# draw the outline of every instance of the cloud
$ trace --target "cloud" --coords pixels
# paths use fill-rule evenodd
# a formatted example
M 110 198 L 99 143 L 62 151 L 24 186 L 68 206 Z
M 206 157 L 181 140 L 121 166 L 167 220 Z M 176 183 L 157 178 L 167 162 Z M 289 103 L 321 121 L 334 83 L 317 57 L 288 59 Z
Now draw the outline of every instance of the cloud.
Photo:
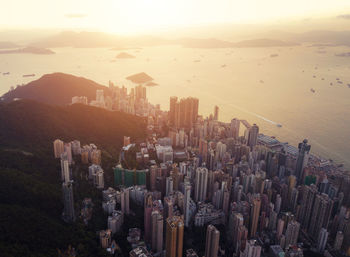
M 345 14 L 343 15 L 338 15 L 337 18 L 340 19 L 346 19 L 350 20 L 350 14 Z
M 87 14 L 79 13 L 72 13 L 68 14 L 65 14 L 65 17 L 68 18 L 84 18 L 88 15 Z

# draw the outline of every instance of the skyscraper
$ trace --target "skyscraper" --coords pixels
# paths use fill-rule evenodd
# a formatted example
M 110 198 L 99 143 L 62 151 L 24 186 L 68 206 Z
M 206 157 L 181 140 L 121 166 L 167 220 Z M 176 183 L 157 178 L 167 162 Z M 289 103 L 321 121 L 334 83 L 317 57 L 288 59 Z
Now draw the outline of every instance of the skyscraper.
M 196 202 L 200 201 L 203 202 L 206 200 L 207 190 L 208 173 L 208 169 L 204 167 L 200 167 L 196 169 L 195 188 L 195 200 Z
M 178 101 L 177 97 L 171 97 L 170 100 L 170 104 L 169 117 L 170 125 L 175 127 L 179 129 L 180 128 L 184 128 L 188 130 L 190 130 L 193 126 L 197 119 L 198 113 L 199 99 L 190 97 L 181 99 Z
M 112 234 L 119 233 L 121 230 L 123 223 L 124 219 L 123 214 L 121 211 L 114 210 L 111 215 L 111 216 L 108 217 L 107 221 L 108 229 L 110 229 Z
M 315 185 L 313 184 L 309 186 L 303 186 L 302 201 L 301 208 L 299 214 L 298 219 L 301 224 L 302 227 L 306 229 L 308 228 L 311 215 L 313 208 L 314 199 L 317 193 L 317 189 Z
M 319 234 L 318 239 L 317 249 L 319 253 L 323 253 L 325 249 L 327 242 L 329 233 L 326 228 L 322 228 Z
M 285 233 L 286 239 L 286 243 L 285 241 L 286 248 L 293 245 L 296 245 L 298 240 L 300 225 L 300 223 L 295 221 L 290 221 L 292 222 L 289 222 Z
M 316 194 L 314 199 L 311 218 L 309 223 L 309 227 L 308 232 L 316 241 L 318 237 L 318 236 L 320 232 L 321 228 L 327 228 L 329 223 L 329 221 L 333 206 L 333 201 L 325 194 Z
M 243 257 L 260 257 L 261 253 L 261 246 L 257 245 L 257 244 L 256 240 L 250 240 L 246 242 L 248 243 L 247 244 L 242 256 Z
M 231 131 L 231 135 L 234 139 L 238 139 L 239 135 L 240 124 L 240 120 L 239 120 L 235 118 L 231 120 L 230 131 Z
M 171 126 L 175 126 L 175 117 L 176 107 L 178 99 L 177 97 L 173 96 L 174 97 L 170 97 L 170 104 L 169 117 L 169 121 Z
M 189 226 L 190 218 L 190 203 L 191 197 L 190 199 L 191 193 L 191 186 L 189 182 L 185 182 L 184 197 L 184 216 L 185 226 L 187 227 Z
M 71 180 L 70 177 L 70 172 L 68 159 L 66 154 L 62 154 L 61 157 L 61 161 L 60 159 L 61 165 L 61 180 L 67 182 Z
M 125 188 L 121 190 L 121 210 L 125 216 L 125 214 L 128 215 L 129 213 L 129 188 Z
M 216 257 L 218 256 L 219 244 L 220 232 L 212 225 L 208 225 L 207 227 L 206 238 L 205 253 L 205 257 Z
M 104 91 L 102 90 L 96 90 L 96 101 L 100 103 L 103 103 L 104 105 Z
M 249 128 L 248 142 L 248 146 L 252 148 L 251 149 L 257 144 L 257 140 L 259 131 L 259 127 L 255 124 L 252 124 L 254 125 Z
M 251 204 L 250 224 L 250 236 L 253 237 L 256 235 L 260 211 L 261 203 L 259 195 L 255 196 Z
M 152 210 L 153 202 L 152 195 L 151 193 L 147 193 L 145 196 L 144 205 L 144 229 L 145 241 L 149 243 L 151 242 L 152 224 L 151 226 L 152 220 L 151 222 L 152 216 Z
M 311 146 L 307 144 L 308 142 L 307 138 L 306 140 L 305 138 L 301 144 L 300 142 L 298 146 L 299 150 L 295 171 L 295 174 L 298 179 L 299 184 L 302 184 L 303 171 L 305 166 L 307 165 L 308 160 L 309 156 L 309 152 L 311 148 Z
M 60 158 L 62 153 L 64 152 L 64 142 L 59 139 L 57 139 L 53 142 L 54 150 L 54 154 L 55 158 Z
M 63 196 L 64 209 L 62 215 L 64 221 L 69 223 L 75 221 L 74 201 L 73 194 L 73 185 L 72 181 L 67 181 L 69 182 L 63 182 L 62 186 Z
M 344 238 L 344 235 L 342 231 L 338 231 L 336 235 L 336 237 L 334 241 L 334 249 L 336 250 L 340 250 L 342 246 Z
M 163 217 L 159 212 L 158 210 L 152 212 L 151 223 L 152 232 L 151 233 L 151 241 L 152 251 L 156 253 L 160 253 L 163 249 Z
M 139 85 L 135 87 L 135 100 L 137 101 L 141 101 L 139 100 L 144 99 L 145 101 L 146 97 L 146 87 L 142 86 L 143 85 Z
M 175 216 L 167 218 L 166 223 L 166 257 L 182 257 L 183 251 L 183 244 L 184 226 L 182 218 L 179 216 Z
M 173 178 L 169 176 L 170 177 L 166 177 L 166 196 L 168 196 L 173 193 Z
M 219 114 L 219 108 L 220 107 L 216 106 L 214 108 L 214 115 L 213 119 L 216 120 L 218 120 Z

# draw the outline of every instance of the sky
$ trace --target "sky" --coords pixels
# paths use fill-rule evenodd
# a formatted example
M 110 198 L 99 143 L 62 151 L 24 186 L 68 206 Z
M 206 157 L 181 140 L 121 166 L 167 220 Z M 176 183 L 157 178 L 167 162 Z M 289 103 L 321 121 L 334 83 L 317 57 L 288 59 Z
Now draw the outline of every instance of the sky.
M 108 32 L 130 34 L 172 27 L 196 26 L 204 24 L 227 23 L 241 24 L 246 23 L 259 23 L 287 19 L 293 19 L 350 14 L 350 0 L 344 0 L 228 0 L 53 0 L 0 0 L 0 28 L 4 29 L 11 28 L 58 28 L 93 29 Z

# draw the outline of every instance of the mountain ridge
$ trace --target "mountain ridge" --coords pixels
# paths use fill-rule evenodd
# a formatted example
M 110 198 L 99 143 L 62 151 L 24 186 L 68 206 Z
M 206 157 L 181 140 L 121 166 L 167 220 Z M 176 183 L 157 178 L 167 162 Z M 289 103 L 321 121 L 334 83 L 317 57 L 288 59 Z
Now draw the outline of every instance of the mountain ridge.
M 104 91 L 107 96 L 110 92 L 108 87 L 99 84 L 89 79 L 82 77 L 78 77 L 70 74 L 60 73 L 55 73 L 47 74 L 36 80 L 32 81 L 25 85 L 16 88 L 6 93 L 2 97 L 3 102 L 10 102 L 16 99 L 29 99 L 49 104 L 64 105 L 71 103 L 72 97 L 77 96 L 86 96 L 89 101 L 96 99 L 96 90 L 101 89 Z

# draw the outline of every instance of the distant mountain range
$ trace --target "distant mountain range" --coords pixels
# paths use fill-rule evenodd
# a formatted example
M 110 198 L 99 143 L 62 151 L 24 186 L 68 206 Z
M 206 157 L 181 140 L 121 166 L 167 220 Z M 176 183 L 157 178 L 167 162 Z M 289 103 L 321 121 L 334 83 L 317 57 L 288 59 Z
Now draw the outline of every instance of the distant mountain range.
M 11 91 L 8 92 L 1 97 L 4 102 L 10 102 L 17 99 L 30 99 L 49 104 L 64 105 L 71 103 L 72 97 L 77 96 L 86 96 L 90 101 L 96 98 L 96 89 L 103 89 L 106 95 L 110 94 L 109 88 L 99 84 L 91 80 L 85 78 L 63 73 L 53 73 L 45 75 L 38 79 L 31 82 L 26 85 L 20 86 Z
M 20 46 L 12 42 L 0 42 L 0 49 L 4 49 L 8 50 L 16 48 L 20 51 L 23 49 L 27 49 L 25 52 L 37 53 L 30 50 L 36 48 L 42 51 L 46 50 L 51 51 L 47 48 L 71 47 L 80 48 L 110 48 L 117 51 L 131 49 L 139 49 L 143 47 L 165 45 L 179 45 L 190 48 L 221 48 L 254 47 L 286 47 L 298 45 L 304 43 L 334 45 L 341 45 L 350 46 L 350 30 L 339 31 L 331 30 L 312 30 L 301 33 L 296 33 L 280 30 L 261 31 L 245 37 L 248 40 L 235 40 L 235 31 L 227 29 L 225 35 L 226 40 L 220 39 L 222 37 L 206 37 L 202 35 L 199 37 L 182 37 L 170 39 L 164 38 L 160 36 L 122 36 L 101 32 L 92 32 L 84 31 L 80 32 L 70 31 L 65 31 L 36 40 L 26 44 L 26 46 L 35 48 L 20 48 Z
M 170 39 L 166 39 L 159 37 L 146 36 L 132 37 L 125 37 L 99 32 L 76 32 L 66 31 L 30 44 L 33 46 L 43 48 L 66 47 L 84 47 L 88 48 L 101 47 L 110 47 L 114 50 L 152 46 L 163 45 L 181 45 L 185 47 L 198 48 L 218 48 L 241 47 L 263 47 L 288 46 L 297 45 L 297 43 L 273 39 L 258 39 L 235 42 L 231 42 L 213 38 L 190 38 Z

